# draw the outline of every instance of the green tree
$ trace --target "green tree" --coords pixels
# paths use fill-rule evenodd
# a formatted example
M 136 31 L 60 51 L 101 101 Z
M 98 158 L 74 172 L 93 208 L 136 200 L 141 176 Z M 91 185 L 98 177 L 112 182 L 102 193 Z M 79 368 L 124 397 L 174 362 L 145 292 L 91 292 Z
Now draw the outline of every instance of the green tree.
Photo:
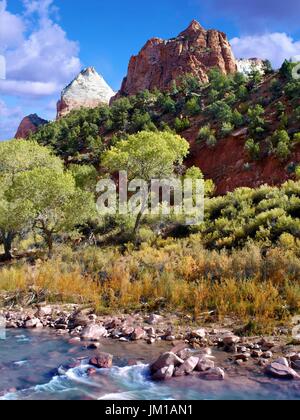
M 59 158 L 55 156 L 51 150 L 40 145 L 33 141 L 19 140 L 11 140 L 13 141 L 1 142 L 0 145 L 0 175 L 1 177 L 5 176 L 12 180 L 17 173 L 28 171 L 37 168 L 48 168 L 54 171 L 63 171 L 63 163 Z
M 113 129 L 115 129 L 124 130 L 126 127 L 128 123 L 129 119 L 129 113 L 132 109 L 132 105 L 129 99 L 127 98 L 122 98 L 115 101 L 114 101 L 111 107 L 111 112 L 113 124 Z
M 131 125 L 133 132 L 141 131 L 144 130 L 155 131 L 156 128 L 153 122 L 152 122 L 150 114 L 147 112 L 143 112 L 137 109 L 138 110 L 135 110 L 131 119 Z
M 232 110 L 231 108 L 226 102 L 222 101 L 217 101 L 208 107 L 208 112 L 212 117 L 216 119 L 221 123 L 227 122 L 231 122 L 232 120 Z
M 194 93 L 198 91 L 200 91 L 199 90 L 201 86 L 199 78 L 198 78 L 192 74 L 186 74 L 180 78 L 179 82 L 181 90 L 186 94 Z
M 235 127 L 239 127 L 243 125 L 244 123 L 244 118 L 242 114 L 236 109 L 233 111 L 232 118 L 232 123 L 233 123 Z
M 194 97 L 187 101 L 185 108 L 188 115 L 193 116 L 198 115 L 201 111 L 201 106 L 200 106 L 198 98 Z
M 6 260 L 12 259 L 12 245 L 15 238 L 19 234 L 29 226 L 34 214 L 32 205 L 28 200 L 24 200 L 22 197 L 15 197 L 13 185 L 2 176 L 0 179 L 0 239 L 4 248 L 4 256 Z
M 186 117 L 181 118 L 177 117 L 174 122 L 174 127 L 176 132 L 179 133 L 189 128 L 190 126 L 190 120 Z
M 165 179 L 171 177 L 174 173 L 176 165 L 181 164 L 189 151 L 189 146 L 188 142 L 179 136 L 168 132 L 159 132 L 155 133 L 144 131 L 135 135 L 129 136 L 127 140 L 121 141 L 114 147 L 103 154 L 102 165 L 112 174 L 119 171 L 126 171 L 128 175 L 129 180 L 137 179 L 141 179 L 147 183 L 149 187 L 152 179 Z M 145 209 L 146 202 L 143 202 L 136 218 L 134 232 L 134 238 L 137 235 Z
M 38 230 L 44 239 L 48 248 L 49 256 L 52 256 L 55 235 L 67 234 L 73 232 L 77 226 L 82 225 L 88 221 L 93 215 L 95 206 L 92 193 L 82 191 L 81 189 L 76 187 L 75 179 L 71 173 L 55 172 L 49 169 L 44 169 L 38 168 L 18 175 L 15 180 L 14 185 L 14 199 L 21 198 L 30 204 L 32 211 L 33 227 Z
M 262 81 L 263 80 L 263 76 L 262 73 L 254 68 L 249 75 L 250 83 L 250 88 L 254 88 L 258 86 Z
M 159 97 L 158 101 L 159 107 L 160 105 L 164 113 L 174 113 L 176 110 L 176 102 L 172 99 L 170 95 L 161 94 Z
M 255 137 L 260 136 L 265 130 L 266 123 L 264 118 L 265 112 L 264 108 L 260 105 L 256 105 L 256 106 L 249 108 L 248 112 L 249 128 L 251 134 Z
M 275 153 L 278 158 L 282 160 L 285 160 L 290 156 L 291 152 L 289 144 L 283 141 L 280 141 L 277 146 L 275 150 Z
M 245 149 L 248 153 L 251 159 L 256 160 L 258 160 L 260 157 L 260 152 L 261 152 L 259 143 L 257 143 L 253 140 L 255 139 L 248 139 L 246 143 L 245 144 Z
M 11 258 L 12 243 L 16 236 L 28 227 L 34 215 L 32 203 L 25 197 L 16 193 L 16 178 L 35 169 L 63 174 L 63 163 L 59 158 L 54 156 L 51 150 L 39 145 L 35 142 L 22 140 L 12 140 L 12 141 L 0 143 L 0 238 L 4 246 L 6 258 Z
M 229 122 L 224 122 L 222 125 L 221 130 L 221 134 L 226 137 L 227 136 L 231 134 L 233 132 L 234 128 L 233 124 Z
M 204 180 L 204 176 L 200 168 L 194 166 L 186 170 L 185 177 L 186 178 L 188 178 L 194 180 Z M 209 179 L 204 181 L 204 184 L 205 196 L 209 197 L 210 196 L 214 193 L 215 189 L 215 185 L 213 181 Z
M 97 183 L 98 175 L 97 171 L 94 166 L 90 165 L 81 165 L 73 164 L 68 167 L 75 180 L 76 186 L 81 189 L 87 191 L 94 192 Z
M 217 138 L 216 140 L 215 130 L 211 128 L 212 127 L 208 124 L 209 125 L 204 126 L 199 130 L 198 139 L 200 141 L 205 141 L 208 146 L 213 147 L 217 144 Z
M 281 76 L 288 80 L 292 79 L 292 72 L 297 63 L 294 63 L 288 60 L 285 60 L 282 65 L 279 72 Z
M 233 85 L 233 81 L 228 76 L 224 74 L 218 69 L 213 69 L 209 71 L 209 75 L 210 87 L 213 90 L 217 91 L 219 95 L 219 97 L 224 97 L 225 94 L 229 91 L 230 91 Z

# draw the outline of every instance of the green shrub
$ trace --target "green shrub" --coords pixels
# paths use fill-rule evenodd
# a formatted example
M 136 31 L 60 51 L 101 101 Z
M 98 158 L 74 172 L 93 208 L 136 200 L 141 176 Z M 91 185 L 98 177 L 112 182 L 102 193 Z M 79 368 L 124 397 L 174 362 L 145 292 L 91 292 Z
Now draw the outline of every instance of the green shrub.
M 224 137 L 229 135 L 233 132 L 234 128 L 233 124 L 232 124 L 229 122 L 225 122 L 222 124 L 221 133 L 223 137 L 224 135 Z
M 221 123 L 227 122 L 231 122 L 232 120 L 232 112 L 231 108 L 226 102 L 222 101 L 217 101 L 209 106 L 207 110 L 208 114 L 213 118 L 217 120 Z
M 198 138 L 199 141 L 205 141 L 208 146 L 213 147 L 217 144 L 217 140 L 215 134 L 215 130 L 212 129 L 210 125 L 205 125 L 207 126 L 203 126 L 199 131 Z
M 255 137 L 260 137 L 261 134 L 264 133 L 266 124 L 264 118 L 265 112 L 264 108 L 260 105 L 257 105 L 249 108 L 247 113 L 249 124 L 249 129 L 251 134 Z
M 176 110 L 176 102 L 168 95 L 161 94 L 161 95 L 158 102 L 162 109 L 164 113 L 174 113 Z
M 260 152 L 261 152 L 259 143 L 257 143 L 253 140 L 255 139 L 248 139 L 245 144 L 245 149 L 248 153 L 251 159 L 254 160 L 258 160 L 260 157 Z
M 188 115 L 193 116 L 198 115 L 201 111 L 201 106 L 200 106 L 198 98 L 194 97 L 189 100 L 188 101 L 185 106 L 185 109 Z
M 174 127 L 176 132 L 179 133 L 189 128 L 190 126 L 190 121 L 187 117 L 181 118 L 177 117 L 174 122 Z
M 244 123 L 244 118 L 242 114 L 236 109 L 233 111 L 232 118 L 232 122 L 235 127 L 239 127 L 243 125 Z

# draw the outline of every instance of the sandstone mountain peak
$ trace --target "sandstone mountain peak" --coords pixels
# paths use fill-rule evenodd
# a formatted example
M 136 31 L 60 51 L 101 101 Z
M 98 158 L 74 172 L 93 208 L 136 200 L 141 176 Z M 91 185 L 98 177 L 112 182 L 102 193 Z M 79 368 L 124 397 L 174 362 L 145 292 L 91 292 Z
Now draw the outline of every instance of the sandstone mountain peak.
M 108 104 L 115 93 L 106 82 L 102 76 L 98 74 L 94 67 L 87 67 L 86 69 L 82 70 L 76 78 L 62 91 L 61 98 L 57 105 L 57 118 L 60 118 L 66 115 L 73 110 L 76 110 L 82 108 L 93 108 L 103 104 Z
M 197 20 L 193 20 L 192 21 L 188 27 L 187 28 L 187 29 L 182 32 L 181 33 L 179 36 L 190 35 L 188 34 L 196 33 L 200 31 L 203 31 L 204 29 Z
M 188 73 L 192 74 L 204 83 L 208 81 L 208 73 L 211 68 L 217 68 L 225 74 L 231 74 L 237 72 L 237 65 L 229 42 L 225 34 L 216 30 L 206 30 L 194 19 L 185 31 L 182 32 L 175 38 L 168 40 L 163 40 L 159 38 L 153 38 L 147 42 L 138 55 L 131 58 L 128 69 L 128 73 L 124 80 L 117 97 L 129 95 L 134 95 L 143 90 L 153 90 L 156 88 L 160 90 L 167 90 L 171 85 L 173 81 Z
M 27 116 L 21 121 L 21 122 L 18 128 L 15 138 L 20 139 L 24 138 L 23 139 L 27 138 L 32 134 L 33 134 L 37 131 L 39 127 L 48 123 L 48 121 L 41 118 L 36 114 L 32 114 Z

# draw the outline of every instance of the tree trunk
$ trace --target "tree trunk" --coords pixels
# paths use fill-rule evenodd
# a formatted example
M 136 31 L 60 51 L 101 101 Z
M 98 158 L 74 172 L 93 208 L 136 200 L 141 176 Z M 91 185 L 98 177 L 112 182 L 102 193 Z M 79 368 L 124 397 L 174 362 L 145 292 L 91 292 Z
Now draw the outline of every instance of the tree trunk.
M 148 200 L 150 196 L 150 194 L 148 194 L 147 197 L 144 197 L 144 201 L 142 203 L 141 209 L 137 216 L 133 233 L 134 237 L 134 240 L 136 240 L 139 229 L 143 215 L 146 209 L 148 202 Z
M 134 234 L 134 239 L 136 239 L 138 232 L 141 222 L 141 221 L 143 214 L 143 210 L 142 210 L 138 213 L 134 229 L 133 236 Z
M 53 237 L 51 232 L 47 232 L 46 235 L 46 242 L 48 249 L 48 257 L 51 258 L 52 258 L 53 254 Z
M 10 260 L 13 258 L 12 255 L 12 250 L 13 234 L 11 233 L 7 233 L 9 234 L 3 235 L 3 237 L 4 255 L 6 260 Z

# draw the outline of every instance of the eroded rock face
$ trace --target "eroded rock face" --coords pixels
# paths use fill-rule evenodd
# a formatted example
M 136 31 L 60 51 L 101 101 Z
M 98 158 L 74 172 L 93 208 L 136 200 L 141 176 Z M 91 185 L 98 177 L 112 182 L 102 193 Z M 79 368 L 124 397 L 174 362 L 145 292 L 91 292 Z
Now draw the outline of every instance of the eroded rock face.
M 110 100 L 115 94 L 113 91 L 105 81 L 102 76 L 99 75 L 93 67 L 89 67 L 81 72 L 62 92 L 60 100 L 57 105 L 57 117 L 58 119 L 68 114 L 73 110 L 77 110 L 81 108 L 94 108 L 102 104 L 108 104 Z
M 36 114 L 32 114 L 30 115 L 25 117 L 20 124 L 16 133 L 15 138 L 20 139 L 25 139 L 36 132 L 37 132 L 38 128 L 48 123 L 49 122 L 41 118 Z
M 212 68 L 217 68 L 226 74 L 236 73 L 237 69 L 236 62 L 231 47 L 225 34 L 216 30 L 205 30 L 198 22 L 193 21 L 188 28 L 177 37 L 166 41 L 159 38 L 150 39 L 137 56 L 133 56 L 130 61 L 127 76 L 124 80 L 120 91 L 117 96 L 130 95 L 134 95 L 143 90 L 152 90 L 156 88 L 160 90 L 165 90 L 169 88 L 174 80 L 178 80 L 181 76 L 188 73 L 197 76 L 201 82 L 208 82 L 208 71 Z

